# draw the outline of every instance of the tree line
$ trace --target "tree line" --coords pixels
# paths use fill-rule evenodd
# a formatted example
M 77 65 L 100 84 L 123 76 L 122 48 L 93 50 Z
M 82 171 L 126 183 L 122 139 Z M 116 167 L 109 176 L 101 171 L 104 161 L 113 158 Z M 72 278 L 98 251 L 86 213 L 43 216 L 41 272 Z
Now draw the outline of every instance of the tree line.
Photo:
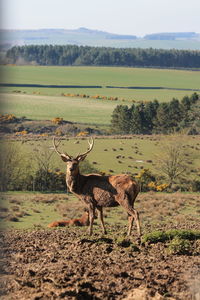
M 139 67 L 184 68 L 200 68 L 200 51 L 184 50 L 178 50 L 174 49 L 170 50 L 158 49 L 148 48 L 150 49 L 130 48 L 120 48 L 98 47 L 81 46 L 71 45 L 26 45 L 24 46 L 15 46 L 8 50 L 6 54 L 6 62 L 11 63 L 18 63 L 21 59 L 28 63 L 34 63 L 40 65 L 71 65 L 106 66 L 116 66 Z
M 196 92 L 190 96 L 184 96 L 180 102 L 178 99 L 173 98 L 169 103 L 160 103 L 156 100 L 147 103 L 133 104 L 130 108 L 126 105 L 117 105 L 112 114 L 111 119 L 111 129 L 113 133 L 118 134 L 146 134 L 159 133 L 168 134 L 175 131 L 179 131 L 185 128 L 187 128 L 190 134 L 200 134 L 200 97 Z

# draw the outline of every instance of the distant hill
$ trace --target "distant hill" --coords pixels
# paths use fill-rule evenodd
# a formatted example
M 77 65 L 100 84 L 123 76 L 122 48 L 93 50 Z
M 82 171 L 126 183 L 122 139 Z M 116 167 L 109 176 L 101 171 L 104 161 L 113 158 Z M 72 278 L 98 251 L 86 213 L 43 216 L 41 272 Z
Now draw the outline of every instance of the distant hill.
M 183 39 L 181 40 L 195 39 L 200 40 L 200 34 L 198 34 L 194 32 L 177 32 L 173 33 L 174 32 L 170 33 L 158 33 L 147 35 L 144 36 L 144 39 L 155 40 L 176 40 Z
M 147 48 L 178 49 L 200 50 L 200 34 L 193 32 L 167 33 L 158 33 L 147 35 L 141 38 L 134 35 L 128 35 L 116 34 L 97 30 L 93 30 L 82 27 L 81 28 L 72 30 L 68 29 L 49 29 L 27 30 L 0 30 L 0 40 L 1 50 L 7 49 L 15 45 L 29 45 L 36 44 L 40 45 L 44 44 L 73 45 L 79 45 L 98 46 L 122 48 Z

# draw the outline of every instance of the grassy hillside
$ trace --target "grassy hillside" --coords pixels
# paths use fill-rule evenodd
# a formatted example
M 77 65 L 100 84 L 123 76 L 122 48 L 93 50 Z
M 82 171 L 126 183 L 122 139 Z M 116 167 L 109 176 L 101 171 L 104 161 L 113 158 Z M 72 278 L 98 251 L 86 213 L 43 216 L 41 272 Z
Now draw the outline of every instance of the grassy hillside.
M 94 150 L 88 155 L 87 159 L 94 167 L 103 172 L 113 174 L 130 172 L 131 174 L 136 173 L 140 173 L 142 169 L 146 168 L 151 170 L 154 174 L 158 172 L 156 166 L 157 156 L 160 155 L 163 148 L 159 146 L 161 142 L 165 141 L 170 137 L 157 135 L 155 136 L 141 136 L 133 136 L 127 139 L 110 137 L 106 138 L 99 138 L 95 139 Z M 24 159 L 32 157 L 39 151 L 39 153 L 44 154 L 45 148 L 49 153 L 53 150 L 49 150 L 52 146 L 52 138 L 48 138 L 47 140 L 42 140 L 36 141 L 27 138 L 26 137 L 26 142 L 22 145 L 21 141 L 16 141 L 20 148 L 20 152 L 24 153 Z M 88 144 L 87 139 L 79 139 L 77 144 L 77 139 L 70 138 L 70 140 L 64 138 L 59 148 L 61 152 L 66 152 L 74 157 L 79 153 L 86 151 Z M 200 136 L 186 136 L 187 141 L 185 143 L 187 151 L 191 156 L 195 158 L 193 166 L 191 163 L 191 168 L 198 169 L 199 171 L 200 161 L 198 154 L 200 147 Z M 52 157 L 52 168 L 60 168 L 64 173 L 66 166 L 56 153 Z M 195 172 L 188 175 L 189 177 L 193 176 L 197 176 Z M 34 160 L 31 166 L 34 170 Z M 12 142 L 8 141 L 10 146 Z

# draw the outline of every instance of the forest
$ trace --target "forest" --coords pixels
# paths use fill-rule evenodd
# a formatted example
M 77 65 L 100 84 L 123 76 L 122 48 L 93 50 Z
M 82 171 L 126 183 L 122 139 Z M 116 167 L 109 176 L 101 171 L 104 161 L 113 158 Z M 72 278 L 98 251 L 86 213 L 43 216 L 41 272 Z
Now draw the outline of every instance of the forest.
M 16 64 L 21 63 L 27 64 L 28 63 L 42 65 L 51 65 L 66 66 L 71 65 L 80 66 L 84 65 L 91 66 L 116 66 L 139 67 L 149 67 L 172 68 L 194 68 L 196 69 L 200 67 L 200 51 L 184 50 L 178 50 L 174 49 L 170 50 L 158 49 L 148 48 L 150 49 L 130 48 L 124 48 L 116 49 L 118 48 L 100 47 L 79 46 L 73 45 L 28 45 L 24 46 L 15 46 L 8 50 L 6 54 L 6 63 Z
M 130 108 L 126 105 L 117 105 L 112 114 L 111 122 L 111 126 L 113 133 L 118 134 L 147 134 L 158 133 L 167 134 L 171 133 L 175 131 L 180 131 L 186 128 L 189 134 L 200 134 L 200 99 L 199 94 L 195 93 L 190 96 L 184 96 L 180 102 L 178 99 L 173 98 L 169 103 L 160 103 L 156 100 L 145 103 L 143 102 L 139 104 L 133 104 Z

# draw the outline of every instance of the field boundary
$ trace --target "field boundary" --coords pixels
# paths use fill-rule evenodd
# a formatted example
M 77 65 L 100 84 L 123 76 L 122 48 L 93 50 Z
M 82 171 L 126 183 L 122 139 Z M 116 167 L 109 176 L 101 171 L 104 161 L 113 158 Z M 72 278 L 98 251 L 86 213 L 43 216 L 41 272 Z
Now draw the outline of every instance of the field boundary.
M 27 87 L 46 88 L 89 88 L 93 89 L 94 88 L 104 88 L 104 86 L 88 85 L 57 85 L 31 84 L 20 84 L 14 83 L 16 84 L 8 83 L 0 83 L 0 87 Z M 153 90 L 168 90 L 187 91 L 200 91 L 200 89 L 192 88 L 193 89 L 187 88 L 174 88 L 158 86 L 126 86 L 128 87 L 122 86 L 105 86 L 105 88 L 112 89 L 130 89 Z

